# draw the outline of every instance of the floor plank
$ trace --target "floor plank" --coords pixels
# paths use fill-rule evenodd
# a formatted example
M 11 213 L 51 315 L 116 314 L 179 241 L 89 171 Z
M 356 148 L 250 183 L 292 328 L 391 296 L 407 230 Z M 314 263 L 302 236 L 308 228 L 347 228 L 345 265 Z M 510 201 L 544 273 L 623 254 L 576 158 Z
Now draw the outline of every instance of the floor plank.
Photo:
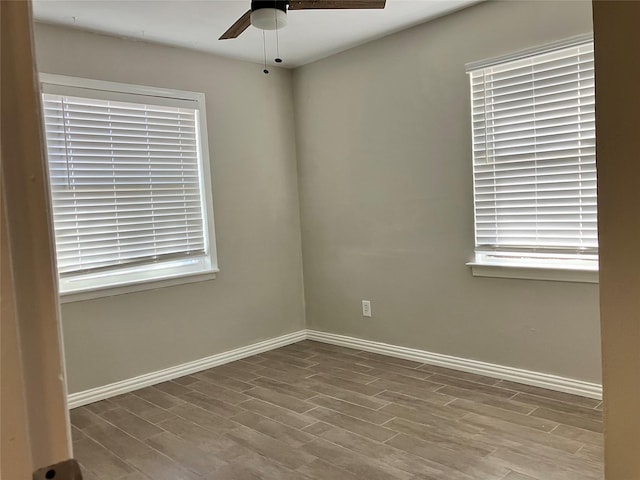
M 315 456 L 341 468 L 353 474 L 359 478 L 366 478 L 372 480 L 408 480 L 413 476 L 409 473 L 395 468 L 373 458 L 361 455 L 322 439 L 318 438 L 304 446 L 303 450 Z
M 306 414 L 324 422 L 371 439 L 383 442 L 398 434 L 391 430 L 360 419 L 321 407 L 317 407 Z
M 230 418 L 231 420 L 262 433 L 275 439 L 281 441 L 294 448 L 299 447 L 313 440 L 314 436 L 257 414 L 252 412 L 245 412 L 241 414 Z
M 457 399 L 450 404 L 450 408 L 457 409 L 503 420 L 519 425 L 545 432 L 549 432 L 558 426 L 559 422 L 554 421 L 554 419 L 548 419 L 545 417 L 535 417 L 531 415 L 525 415 L 495 407 L 477 403 L 462 399 Z
M 533 386 L 521 384 L 504 380 L 501 380 L 496 386 L 516 391 L 558 400 L 589 408 L 595 408 L 600 402 L 599 400 L 551 390 Z
M 568 403 L 561 401 L 529 394 L 519 393 L 511 400 L 518 402 L 532 405 L 538 407 L 545 407 L 549 409 L 568 414 L 582 417 L 586 419 L 602 422 L 603 416 L 602 411 L 592 408 L 588 408 Z
M 118 408 L 110 410 L 101 413 L 100 416 L 126 433 L 139 440 L 144 440 L 156 434 L 162 433 L 162 429 L 138 416 L 123 409 Z
M 276 405 L 256 399 L 252 399 L 239 405 L 241 407 L 247 410 L 258 414 L 294 428 L 302 430 L 304 428 L 316 423 L 315 419 L 306 416 Z
M 589 419 L 579 415 L 575 415 L 546 408 L 538 408 L 529 415 L 536 418 L 546 419 L 554 422 L 561 423 L 583 429 L 599 433 L 603 433 L 603 424 L 601 421 Z
M 382 412 L 364 407 L 338 399 L 323 395 L 319 395 L 310 399 L 309 402 L 335 411 L 368 422 L 380 425 L 391 420 L 393 416 Z

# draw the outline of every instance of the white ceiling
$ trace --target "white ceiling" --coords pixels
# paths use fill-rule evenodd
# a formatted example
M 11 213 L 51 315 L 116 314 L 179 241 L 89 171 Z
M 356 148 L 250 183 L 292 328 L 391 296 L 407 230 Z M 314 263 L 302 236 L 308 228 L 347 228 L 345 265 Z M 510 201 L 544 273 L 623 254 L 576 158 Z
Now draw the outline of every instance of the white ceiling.
M 262 31 L 251 27 L 236 39 L 219 41 L 218 37 L 230 27 L 250 7 L 250 0 L 34 0 L 34 17 L 39 21 L 70 26 L 83 29 L 194 49 L 258 63 L 263 61 Z M 281 66 L 296 67 L 429 20 L 483 0 L 388 0 L 385 10 L 323 10 L 289 11 L 288 25 L 279 31 L 280 56 L 285 60 Z M 275 32 L 266 32 L 268 62 L 272 63 L 276 55 Z

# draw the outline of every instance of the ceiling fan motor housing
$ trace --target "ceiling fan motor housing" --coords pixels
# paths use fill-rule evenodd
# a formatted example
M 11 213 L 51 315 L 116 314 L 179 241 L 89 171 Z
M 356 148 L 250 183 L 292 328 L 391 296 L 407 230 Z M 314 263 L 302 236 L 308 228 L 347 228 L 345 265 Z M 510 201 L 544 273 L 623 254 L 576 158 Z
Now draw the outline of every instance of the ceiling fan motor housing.
M 265 30 L 277 30 L 287 25 L 287 6 L 289 2 L 286 0 L 255 0 L 251 2 L 251 23 L 254 27 Z

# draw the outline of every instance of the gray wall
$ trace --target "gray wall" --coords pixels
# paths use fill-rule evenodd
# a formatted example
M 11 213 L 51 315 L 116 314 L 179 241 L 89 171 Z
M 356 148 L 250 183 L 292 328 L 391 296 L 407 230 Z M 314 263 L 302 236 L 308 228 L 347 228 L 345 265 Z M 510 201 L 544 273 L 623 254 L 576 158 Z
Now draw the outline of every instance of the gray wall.
M 70 393 L 129 378 L 304 328 L 303 292 L 291 77 L 290 71 L 274 69 L 268 77 L 262 74 L 260 66 L 178 49 L 41 25 L 36 25 L 37 67 L 42 72 L 202 92 L 206 94 L 216 231 L 220 272 L 215 280 L 62 305 L 63 333 Z
M 473 253 L 473 212 L 470 137 L 469 91 L 464 64 L 592 31 L 590 1 L 487 2 L 298 69 L 294 74 L 294 81 L 307 323 L 311 328 L 590 381 L 600 382 L 600 347 L 597 285 L 473 277 L 465 264 Z M 361 299 L 372 300 L 373 317 L 365 320 L 361 315 Z

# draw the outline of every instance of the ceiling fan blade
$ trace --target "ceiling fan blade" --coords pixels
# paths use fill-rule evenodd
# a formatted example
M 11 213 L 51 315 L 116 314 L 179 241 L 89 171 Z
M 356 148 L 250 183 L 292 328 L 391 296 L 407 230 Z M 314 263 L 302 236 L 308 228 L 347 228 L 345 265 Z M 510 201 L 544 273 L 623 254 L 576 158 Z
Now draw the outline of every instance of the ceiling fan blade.
M 249 10 L 236 21 L 219 39 L 220 40 L 236 38 L 248 28 L 251 24 L 251 10 Z
M 386 0 L 291 0 L 289 6 L 289 10 L 329 9 L 381 9 L 385 8 Z

